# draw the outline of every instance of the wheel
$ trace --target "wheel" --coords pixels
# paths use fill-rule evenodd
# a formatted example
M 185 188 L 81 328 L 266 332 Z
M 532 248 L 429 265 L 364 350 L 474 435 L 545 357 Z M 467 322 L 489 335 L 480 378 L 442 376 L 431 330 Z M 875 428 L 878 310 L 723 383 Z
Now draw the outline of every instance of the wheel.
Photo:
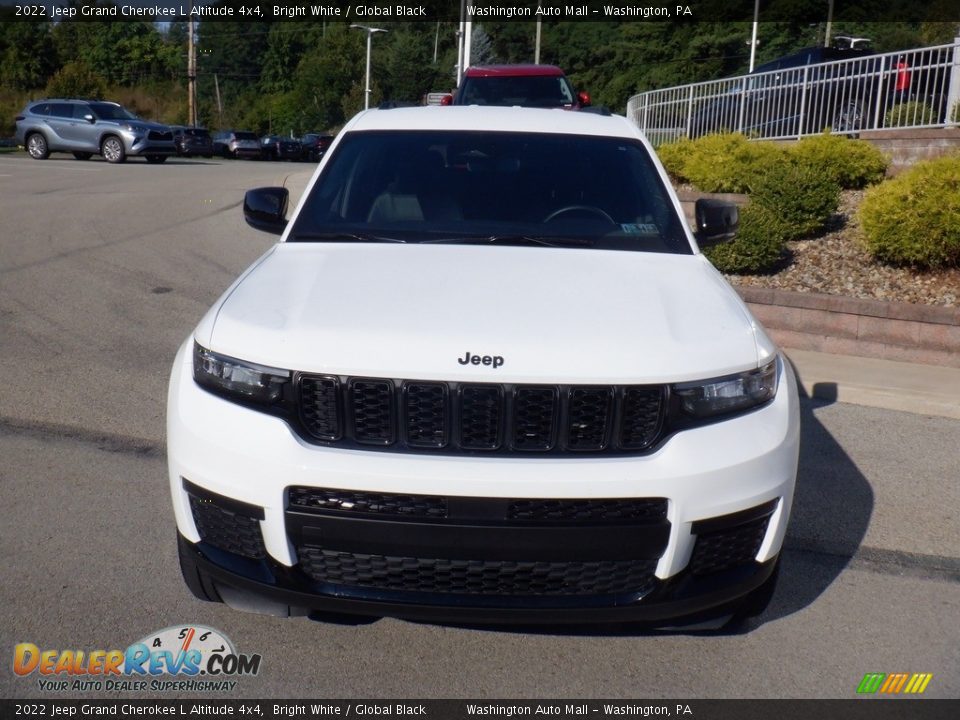
M 167 156 L 163 155 L 146 155 L 145 157 L 148 163 L 155 164 L 159 164 L 164 162 L 167 160 Z
M 73 152 L 74 157 L 78 160 L 82 160 L 83 161 L 88 160 L 92 157 L 93 153 L 89 152 Z
M 31 157 L 38 160 L 48 159 L 50 153 L 46 138 L 40 133 L 32 133 L 26 139 L 26 148 Z
M 840 132 L 857 132 L 862 128 L 863 122 L 863 111 L 859 104 L 854 102 L 850 102 L 838 110 L 833 123 L 833 130 Z
M 110 135 L 104 138 L 101 144 L 101 153 L 108 162 L 116 164 L 125 162 L 126 158 L 126 153 L 122 141 L 118 137 Z
M 550 222 L 564 214 L 577 212 L 583 214 L 589 214 L 601 218 L 614 225 L 618 224 L 610 215 L 600 208 L 594 206 L 582 205 L 570 205 L 558 209 L 552 212 L 544 218 L 543 223 Z

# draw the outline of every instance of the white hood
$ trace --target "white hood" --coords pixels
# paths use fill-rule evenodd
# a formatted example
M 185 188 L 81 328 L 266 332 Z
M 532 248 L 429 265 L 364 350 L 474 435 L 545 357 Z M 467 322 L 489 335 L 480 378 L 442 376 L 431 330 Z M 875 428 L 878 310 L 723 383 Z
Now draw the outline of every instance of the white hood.
M 702 256 L 532 247 L 305 243 L 281 243 L 238 282 L 198 329 L 198 340 L 216 352 L 265 365 L 303 371 L 359 376 L 467 381 L 574 383 L 654 383 L 701 379 L 755 367 L 769 344 L 736 294 Z M 503 358 L 502 365 L 459 363 L 467 354 Z

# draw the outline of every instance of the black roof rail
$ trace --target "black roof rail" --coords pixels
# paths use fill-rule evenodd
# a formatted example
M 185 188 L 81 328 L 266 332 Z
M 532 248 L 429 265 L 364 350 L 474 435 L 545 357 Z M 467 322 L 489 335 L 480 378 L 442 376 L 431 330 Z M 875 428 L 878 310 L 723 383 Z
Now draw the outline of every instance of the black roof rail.
M 608 107 L 601 105 L 589 105 L 591 106 L 584 107 L 579 110 L 579 112 L 583 112 L 597 114 L 603 116 L 612 116 L 613 114 Z

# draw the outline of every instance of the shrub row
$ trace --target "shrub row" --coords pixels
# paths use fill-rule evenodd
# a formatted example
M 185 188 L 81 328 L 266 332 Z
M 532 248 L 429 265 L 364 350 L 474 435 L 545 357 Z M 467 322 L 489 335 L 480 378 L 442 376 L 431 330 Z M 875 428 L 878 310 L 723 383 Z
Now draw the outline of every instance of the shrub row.
M 695 140 L 685 139 L 658 147 L 658 154 L 668 172 L 678 181 L 690 183 L 704 192 L 723 192 L 750 193 L 755 183 L 773 166 L 785 163 L 814 166 L 827 175 L 843 189 L 858 189 L 883 180 L 888 161 L 883 154 L 867 142 L 829 134 L 807 137 L 789 145 L 771 142 L 755 142 L 738 133 L 721 133 L 703 136 Z
M 877 260 L 893 264 L 913 266 L 918 269 L 931 269 L 960 265 L 960 155 L 955 154 L 934 160 L 919 163 L 900 175 L 868 191 L 860 208 L 860 216 L 866 248 Z

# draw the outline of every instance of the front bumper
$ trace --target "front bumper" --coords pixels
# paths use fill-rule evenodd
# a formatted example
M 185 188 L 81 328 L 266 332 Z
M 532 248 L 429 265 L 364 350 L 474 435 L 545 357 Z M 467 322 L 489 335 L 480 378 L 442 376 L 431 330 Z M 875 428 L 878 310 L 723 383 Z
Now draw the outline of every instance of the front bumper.
M 222 587 L 234 588 L 298 608 L 453 621 L 557 622 L 630 620 L 660 622 L 728 604 L 761 584 L 773 570 L 789 519 L 797 466 L 799 427 L 795 381 L 788 365 L 781 364 L 780 392 L 770 404 L 741 417 L 677 434 L 654 452 L 642 457 L 491 458 L 410 455 L 317 447 L 300 440 L 283 421 L 236 405 L 201 390 L 192 380 L 191 340 L 182 347 L 174 366 L 168 405 L 169 479 L 183 555 Z M 511 515 L 511 503 L 576 505 L 560 499 L 573 499 L 587 509 L 584 514 Z M 600 510 L 616 499 L 648 508 L 620 515 Z M 314 489 L 345 491 L 338 500 L 302 500 Z M 442 497 L 446 513 L 441 518 L 422 506 Z M 381 509 L 397 502 L 404 506 L 392 516 Z

